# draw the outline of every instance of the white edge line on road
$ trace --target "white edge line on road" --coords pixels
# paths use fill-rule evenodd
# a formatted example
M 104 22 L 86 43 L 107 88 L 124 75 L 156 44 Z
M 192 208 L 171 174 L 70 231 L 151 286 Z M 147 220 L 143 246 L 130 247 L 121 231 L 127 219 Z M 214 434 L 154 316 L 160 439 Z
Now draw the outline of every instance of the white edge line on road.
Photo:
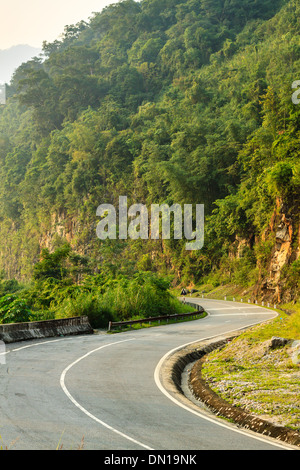
M 193 341 L 173 349 L 165 354 L 158 363 L 154 373 L 154 379 L 157 386 L 163 394 L 177 405 L 190 412 L 197 415 L 203 419 L 204 419 L 236 432 L 246 435 L 265 442 L 270 442 L 266 439 L 251 435 L 245 431 L 238 429 L 220 422 L 216 419 L 210 418 L 204 414 L 186 406 L 184 404 L 177 400 L 165 390 L 160 381 L 160 370 L 166 358 L 175 352 L 189 345 L 194 344 L 200 341 L 204 341 L 210 339 L 212 339 L 216 336 L 210 336 L 212 337 L 202 338 L 197 341 Z M 107 344 L 93 350 L 81 357 L 65 368 L 60 377 L 60 384 L 65 394 L 72 402 L 72 403 L 88 416 L 108 429 L 126 439 L 139 445 L 148 450 L 155 450 L 150 447 L 130 437 L 97 418 L 80 405 L 72 396 L 65 385 L 65 377 L 67 372 L 77 363 L 91 354 L 99 350 L 116 344 L 134 340 L 134 338 Z M 65 340 L 65 338 L 62 339 L 50 340 L 32 344 L 9 350 L 2 354 L 2 355 L 28 348 Z M 271 442 L 274 445 L 286 449 L 290 449 L 289 447 Z M 206 309 L 206 313 L 210 315 L 209 311 L 214 309 Z M 262 322 L 258 322 L 247 326 L 250 327 L 258 323 L 264 323 Z M 277 317 L 278 313 L 273 311 L 276 315 Z M 236 329 L 232 331 L 237 331 Z
M 109 425 L 92 414 L 79 404 L 70 393 L 67 388 L 65 384 L 65 377 L 67 372 L 76 364 L 82 360 L 95 352 L 107 347 L 112 346 L 116 344 L 122 343 L 134 340 L 134 338 L 125 340 L 113 342 L 99 347 L 93 350 L 82 356 L 65 368 L 61 375 L 60 380 L 60 384 L 64 392 L 74 405 L 78 408 L 89 417 L 106 428 L 124 438 L 148 450 L 154 450 L 152 448 L 129 436 Z
M 53 339 L 45 341 L 42 341 L 40 342 L 27 345 L 17 348 L 11 350 L 11 352 L 16 352 L 20 350 L 38 346 L 47 344 L 56 342 L 63 341 L 65 338 L 61 339 Z
M 222 317 L 225 316 L 256 316 L 263 315 L 265 316 L 266 314 L 262 312 L 251 313 L 243 312 L 238 312 L 236 313 L 223 313 L 217 314 L 213 313 L 211 316 L 217 317 L 216 316 Z M 211 313 L 213 310 L 214 309 L 211 309 Z M 271 319 L 273 318 L 272 316 Z
M 16 352 L 25 349 L 42 345 L 59 341 L 63 341 L 63 339 L 59 339 L 55 340 L 52 340 L 39 342 L 37 343 L 31 344 L 17 348 L 11 349 L 12 350 L 7 350 L 1 353 L 0 352 L 0 356 L 9 354 L 11 352 Z M 11 343 L 7 343 L 8 345 Z M 4 343 L 6 344 L 5 341 Z
M 270 444 L 287 450 L 292 449 L 286 445 L 274 442 L 267 439 L 258 435 L 254 435 L 233 426 L 227 425 L 225 422 L 223 423 L 216 419 L 208 417 L 208 416 L 200 411 L 201 410 L 197 411 L 185 405 L 169 393 L 163 386 L 160 379 L 160 372 L 163 364 L 167 358 L 177 351 L 183 348 L 192 344 L 195 344 L 201 341 L 205 341 L 216 337 L 220 337 L 222 335 L 218 335 L 209 337 L 205 338 L 202 338 L 197 341 L 193 341 L 185 344 L 181 346 L 175 348 L 166 353 L 160 360 L 155 369 L 154 374 L 154 379 L 157 386 L 162 393 L 173 402 L 177 405 L 201 418 L 225 428 L 230 430 L 253 438 Z M 242 329 L 256 325 L 258 323 L 255 323 L 242 328 Z M 233 332 L 238 330 L 235 330 L 226 332 L 226 334 Z
M 223 310 L 233 310 L 250 309 L 260 309 L 260 310 L 264 309 L 264 307 L 258 306 L 252 306 L 254 305 L 249 306 L 241 303 L 239 307 L 226 307 L 214 308 L 210 308 L 210 310 L 218 310 L 216 311 Z M 272 312 L 271 310 L 270 312 Z

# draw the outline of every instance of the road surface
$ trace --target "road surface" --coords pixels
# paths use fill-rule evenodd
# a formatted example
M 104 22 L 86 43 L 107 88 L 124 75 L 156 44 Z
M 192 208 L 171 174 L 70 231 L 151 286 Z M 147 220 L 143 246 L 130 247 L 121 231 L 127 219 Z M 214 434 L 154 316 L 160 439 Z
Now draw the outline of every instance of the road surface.
M 7 446 L 13 450 L 54 450 L 61 447 L 66 450 L 77 449 L 82 443 L 85 450 L 155 450 L 275 450 L 289 447 L 253 433 L 248 433 L 211 415 L 210 419 L 201 412 L 186 406 L 171 398 L 163 388 L 159 379 L 162 360 L 169 352 L 189 343 L 211 338 L 273 318 L 276 313 L 256 306 L 240 303 L 201 299 L 197 301 L 210 313 L 205 319 L 115 334 L 102 333 L 91 335 L 39 340 L 7 345 L 5 354 L 0 357 L 0 434 L 3 447 Z

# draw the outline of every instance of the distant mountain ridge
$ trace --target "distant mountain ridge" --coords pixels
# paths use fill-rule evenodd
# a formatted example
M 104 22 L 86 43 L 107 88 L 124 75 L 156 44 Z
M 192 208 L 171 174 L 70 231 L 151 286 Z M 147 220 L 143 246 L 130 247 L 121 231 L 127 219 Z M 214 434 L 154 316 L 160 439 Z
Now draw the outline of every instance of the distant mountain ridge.
M 11 47 L 8 49 L 0 50 L 0 83 L 9 83 L 14 72 L 23 62 L 26 62 L 35 56 L 38 56 L 42 51 L 41 49 L 27 45 L 17 45 Z

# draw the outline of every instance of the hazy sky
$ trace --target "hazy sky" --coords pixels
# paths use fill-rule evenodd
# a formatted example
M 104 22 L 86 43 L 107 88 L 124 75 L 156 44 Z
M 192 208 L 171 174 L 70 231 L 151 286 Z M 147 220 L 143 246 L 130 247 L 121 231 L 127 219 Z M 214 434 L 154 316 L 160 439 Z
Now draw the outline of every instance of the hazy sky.
M 14 45 L 25 44 L 40 48 L 44 40 L 50 42 L 59 38 L 60 34 L 63 33 L 64 26 L 74 24 L 82 20 L 88 20 L 92 13 L 101 11 L 107 5 L 113 3 L 117 3 L 117 0 L 13 0 L 0 0 L 0 49 L 7 49 Z

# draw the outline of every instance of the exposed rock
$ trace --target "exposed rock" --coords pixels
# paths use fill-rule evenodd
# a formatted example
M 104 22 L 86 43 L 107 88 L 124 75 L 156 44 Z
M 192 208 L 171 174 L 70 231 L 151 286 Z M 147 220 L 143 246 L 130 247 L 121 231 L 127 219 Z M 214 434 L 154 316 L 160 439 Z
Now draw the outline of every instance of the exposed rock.
M 290 241 L 290 236 L 289 232 L 288 227 L 284 222 L 284 219 L 280 224 L 277 229 L 276 236 L 276 240 L 280 241 L 278 242 Z
M 284 346 L 290 342 L 291 341 L 285 338 L 277 337 L 273 336 L 270 341 L 269 346 L 268 348 L 272 350 L 278 348 L 280 348 Z
M 270 220 L 268 227 L 262 235 L 261 240 L 265 241 L 274 237 L 274 243 L 271 255 L 269 261 L 268 275 L 261 278 L 257 286 L 257 296 L 267 299 L 275 303 L 285 302 L 286 303 L 293 300 L 296 293 L 288 290 L 282 275 L 284 268 L 299 258 L 300 248 L 300 229 L 298 207 L 296 200 L 293 204 L 286 204 L 281 198 L 277 198 L 276 207 Z M 258 266 L 263 274 L 263 266 Z

